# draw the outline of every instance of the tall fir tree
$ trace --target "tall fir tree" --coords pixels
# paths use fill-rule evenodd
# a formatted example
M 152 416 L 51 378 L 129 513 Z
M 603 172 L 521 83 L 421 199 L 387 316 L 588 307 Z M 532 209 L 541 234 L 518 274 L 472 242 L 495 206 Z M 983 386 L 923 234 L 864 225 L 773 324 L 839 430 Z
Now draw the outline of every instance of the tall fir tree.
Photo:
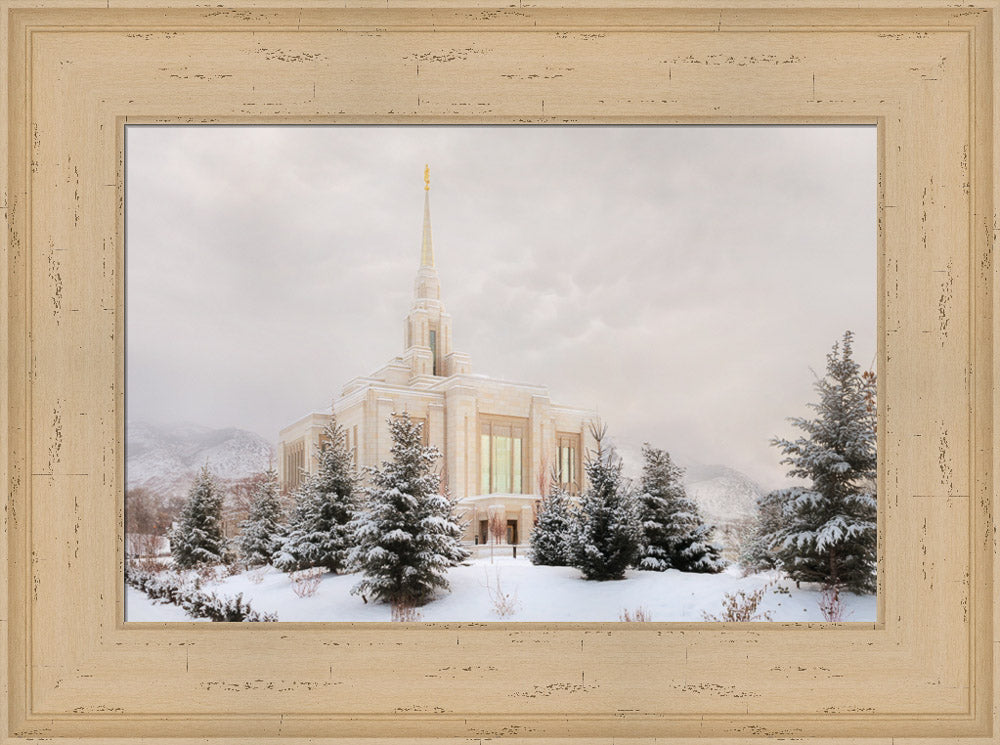
M 175 528 L 168 534 L 175 567 L 182 569 L 225 562 L 229 559 L 226 539 L 223 532 L 222 515 L 223 498 L 207 465 L 205 465 L 190 488 L 187 499 Z
M 274 558 L 276 566 L 285 571 L 292 571 L 315 567 L 323 567 L 335 573 L 344 571 L 347 567 L 349 553 L 353 547 L 353 535 L 350 525 L 360 507 L 361 493 L 358 487 L 358 476 L 351 451 L 347 445 L 346 431 L 332 417 L 321 434 L 316 471 L 306 477 L 295 495 L 295 505 L 287 533 L 277 554 Z
M 548 493 L 541 500 L 535 524 L 530 539 L 530 560 L 534 565 L 566 566 L 571 564 L 572 558 L 574 516 L 570 496 L 559 484 L 558 479 L 552 479 Z
M 236 546 L 239 557 L 247 566 L 260 566 L 270 564 L 281 547 L 284 538 L 283 511 L 278 495 L 278 481 L 277 474 L 273 468 L 257 476 L 252 488 L 248 517 L 240 525 L 240 534 L 236 540 Z
M 784 453 L 789 475 L 808 480 L 811 485 L 780 490 L 773 498 L 780 513 L 779 525 L 763 538 L 772 546 L 783 569 L 795 580 L 818 582 L 861 592 L 874 592 L 875 583 L 876 543 L 876 451 L 874 395 L 875 375 L 862 375 L 852 356 L 853 335 L 849 330 L 827 356 L 826 374 L 813 385 L 819 396 L 819 402 L 809 406 L 817 413 L 814 419 L 797 418 L 790 421 L 806 434 L 795 440 L 776 439 L 771 442 Z
M 573 565 L 581 571 L 587 580 L 613 580 L 623 578 L 626 569 L 637 560 L 641 544 L 641 532 L 634 499 L 622 473 L 622 462 L 613 449 L 605 447 L 606 426 L 594 425 L 591 430 L 598 447 L 584 466 L 590 483 L 582 496 L 572 535 L 573 547 Z
M 739 545 L 739 563 L 745 575 L 757 573 L 778 568 L 779 562 L 773 546 L 770 542 L 774 533 L 780 528 L 782 517 L 782 494 L 780 490 L 761 495 L 757 500 L 756 511 L 750 528 L 745 534 Z
M 638 568 L 657 571 L 673 568 L 686 572 L 717 573 L 726 567 L 719 547 L 710 540 L 714 527 L 705 523 L 698 507 L 687 495 L 682 482 L 683 470 L 672 461 L 669 453 L 645 443 L 642 449 L 644 464 L 637 502 L 638 515 L 642 530 L 642 543 Z
M 440 476 L 433 470 L 440 453 L 437 448 L 422 445 L 422 425 L 413 421 L 405 414 L 389 418 L 389 428 L 392 439 L 391 460 L 383 463 L 381 468 L 368 468 L 371 486 L 365 489 L 368 504 L 353 523 L 356 545 L 352 555 L 352 565 L 363 572 L 364 578 L 352 589 L 352 593 L 401 606 L 420 605 L 433 598 L 436 591 L 449 589 L 446 571 L 468 558 L 469 553 L 461 543 L 463 527 L 455 516 L 455 502 L 441 491 Z

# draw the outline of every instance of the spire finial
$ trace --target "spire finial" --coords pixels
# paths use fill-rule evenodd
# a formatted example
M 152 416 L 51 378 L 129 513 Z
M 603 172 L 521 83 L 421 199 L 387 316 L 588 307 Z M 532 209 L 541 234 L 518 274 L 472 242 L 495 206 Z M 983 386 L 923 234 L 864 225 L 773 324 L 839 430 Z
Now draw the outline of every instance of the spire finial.
M 434 260 L 432 244 L 429 205 L 429 166 L 425 165 L 424 177 L 425 191 L 424 216 L 420 267 L 434 267 Z

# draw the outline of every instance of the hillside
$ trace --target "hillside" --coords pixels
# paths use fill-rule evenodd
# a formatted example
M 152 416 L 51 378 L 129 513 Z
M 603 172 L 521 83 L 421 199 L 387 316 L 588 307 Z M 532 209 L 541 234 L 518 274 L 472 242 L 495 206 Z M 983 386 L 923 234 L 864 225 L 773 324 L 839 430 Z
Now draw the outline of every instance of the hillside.
M 746 475 L 729 467 L 718 465 L 700 465 L 689 467 L 685 475 L 685 487 L 688 494 L 697 502 L 706 520 L 717 525 L 722 525 L 751 518 L 755 515 L 757 498 L 763 494 L 761 487 Z
M 126 427 L 126 489 L 142 487 L 159 497 L 184 496 L 201 467 L 207 464 L 215 476 L 223 483 L 243 479 L 268 468 L 274 457 L 274 450 L 270 443 L 255 433 L 235 428 L 216 429 L 192 424 L 168 425 L 156 425 L 140 422 L 130 422 Z

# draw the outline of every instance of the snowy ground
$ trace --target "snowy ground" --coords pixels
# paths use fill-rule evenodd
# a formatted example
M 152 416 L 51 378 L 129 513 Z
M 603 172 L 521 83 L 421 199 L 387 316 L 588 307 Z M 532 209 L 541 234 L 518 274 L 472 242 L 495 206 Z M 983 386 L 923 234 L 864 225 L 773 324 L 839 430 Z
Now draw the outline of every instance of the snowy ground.
M 822 621 L 819 588 L 804 586 L 800 589 L 777 573 L 741 577 L 735 566 L 718 575 L 684 573 L 673 570 L 664 572 L 628 571 L 624 580 L 603 582 L 584 581 L 574 568 L 535 566 L 523 558 L 497 557 L 493 564 L 487 556 L 451 570 L 448 577 L 453 590 L 418 609 L 420 621 L 620 621 L 624 611 L 634 613 L 641 608 L 650 621 L 704 621 L 703 613 L 720 614 L 725 593 L 751 592 L 773 581 L 759 608 L 771 612 L 773 621 Z M 276 613 L 281 621 L 390 621 L 390 608 L 384 604 L 368 602 L 348 593 L 361 576 L 325 574 L 314 596 L 299 598 L 288 575 L 269 567 L 204 584 L 201 589 L 221 595 L 243 594 L 255 610 Z M 190 620 L 177 606 L 157 604 L 129 587 L 127 614 L 128 621 L 161 621 Z M 871 622 L 875 621 L 875 597 L 845 594 L 841 596 L 847 610 L 844 621 Z M 514 613 L 504 619 L 496 612 L 494 600 L 498 580 L 502 593 L 513 597 Z

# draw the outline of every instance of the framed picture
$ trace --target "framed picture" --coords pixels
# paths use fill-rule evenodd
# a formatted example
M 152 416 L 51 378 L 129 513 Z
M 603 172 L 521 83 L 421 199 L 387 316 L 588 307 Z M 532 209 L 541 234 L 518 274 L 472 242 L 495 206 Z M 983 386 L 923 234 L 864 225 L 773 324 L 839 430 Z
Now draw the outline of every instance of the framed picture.
M 836 8 L 807 2 L 753 10 L 659 2 L 648 8 L 554 7 L 268 8 L 249 3 L 210 9 L 171 3 L 35 7 L 3 0 L 4 99 L 6 346 L 4 472 L 8 487 L 0 559 L 5 566 L 0 635 L 9 664 L 4 668 L 3 742 L 47 738 L 68 742 L 117 737 L 344 742 L 375 738 L 529 742 L 694 739 L 723 743 L 761 737 L 873 742 L 919 737 L 931 742 L 992 743 L 996 732 L 994 633 L 996 606 L 994 383 L 996 188 L 996 1 L 962 6 Z M 276 125 L 517 125 L 533 128 L 656 125 L 852 125 L 876 132 L 875 272 L 878 467 L 876 599 L 873 617 L 854 622 L 787 621 L 767 624 L 621 619 L 527 621 L 445 618 L 274 624 L 131 622 L 126 619 L 126 406 L 126 297 L 126 194 L 150 172 L 130 176 L 125 160 L 130 133 L 165 127 Z M 518 431 L 508 416 L 475 420 L 492 459 L 477 471 L 479 492 L 516 494 L 512 443 Z M 412 365 L 459 366 L 442 325 L 432 343 L 411 343 L 422 326 L 408 325 Z M 164 259 L 184 257 L 169 235 L 185 236 L 182 213 L 157 226 Z M 431 292 L 429 228 L 420 244 L 417 294 Z M 493 545 L 516 546 L 525 525 L 508 513 Z M 294 437 L 278 463 L 284 478 L 295 474 Z M 571 480 L 571 438 L 552 440 Z M 282 190 L 281 170 L 259 186 L 263 199 Z M 163 157 L 161 180 L 182 183 L 175 161 Z M 164 283 L 183 286 L 183 274 L 161 270 Z M 224 157 L 222 143 L 200 157 Z
M 425 621 L 799 621 L 876 622 L 876 241 L 877 130 L 876 126 L 360 126 L 313 126 L 128 125 L 125 132 L 126 232 L 126 621 L 192 620 L 182 607 L 208 594 L 244 600 L 250 615 L 287 621 L 387 621 L 402 614 Z M 809 480 L 788 477 L 800 437 L 854 442 Z M 827 545 L 772 550 L 783 530 L 796 542 L 827 522 L 839 536 Z M 766 526 L 757 508 L 822 499 Z M 403 417 L 418 430 L 421 450 L 399 450 Z M 398 468 L 423 470 L 427 488 L 412 489 L 392 473 Z M 422 523 L 417 503 L 432 507 L 441 521 Z M 408 550 L 424 542 L 435 552 Z

